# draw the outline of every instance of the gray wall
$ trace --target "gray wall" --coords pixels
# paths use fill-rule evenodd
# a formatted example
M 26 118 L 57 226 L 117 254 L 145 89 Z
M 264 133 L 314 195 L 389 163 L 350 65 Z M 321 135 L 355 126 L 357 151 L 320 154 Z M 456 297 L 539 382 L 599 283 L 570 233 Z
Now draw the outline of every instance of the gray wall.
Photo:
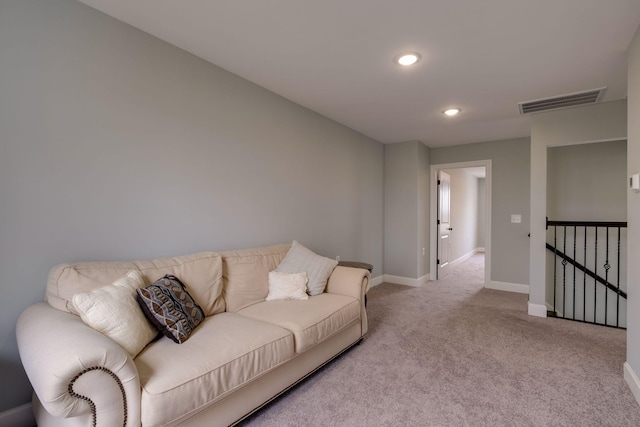
M 417 140 L 384 145 L 384 169 L 385 173 L 384 196 L 384 273 L 414 279 L 424 276 L 428 273 L 428 255 L 429 229 L 428 225 L 429 175 L 429 149 Z M 423 256 L 422 248 L 426 249 Z
M 628 263 L 627 276 L 629 300 L 628 299 L 627 361 L 636 375 L 640 375 L 640 261 L 640 194 L 627 189 L 628 255 Z M 628 61 L 628 111 L 627 169 L 628 175 L 640 173 L 640 122 L 638 118 L 640 114 L 640 26 L 629 48 Z M 636 395 L 636 399 L 640 401 L 640 395 Z
M 528 284 L 529 244 L 527 235 L 529 231 L 529 161 L 530 141 L 529 137 L 508 140 L 487 142 L 431 149 L 431 165 L 492 159 L 491 244 L 491 281 L 520 284 Z M 510 224 L 510 214 L 522 214 L 522 224 Z
M 0 263 L 4 295 L 0 300 L 0 412 L 30 401 L 30 387 L 22 371 L 15 342 L 15 321 L 26 306 L 43 298 L 46 275 L 52 265 L 66 261 L 162 257 L 204 250 L 221 250 L 287 242 L 296 239 L 321 254 L 368 262 L 381 272 L 383 247 L 383 145 L 73 0 L 2 0 L 0 7 Z
M 548 152 L 547 177 L 547 214 L 550 219 L 574 221 L 626 221 L 627 176 L 626 171 L 627 145 L 625 140 L 558 147 L 549 147 Z
M 418 172 L 418 190 L 417 194 L 418 200 L 418 243 L 417 247 L 418 253 L 418 270 L 417 277 L 419 278 L 429 274 L 430 244 L 430 233 L 429 220 L 430 200 L 429 196 L 430 188 L 430 148 L 422 144 L 418 144 L 418 162 L 417 166 Z
M 470 174 L 463 168 L 444 169 L 450 176 L 450 204 L 451 220 L 450 224 L 452 229 L 450 236 L 450 261 L 454 261 L 468 254 L 478 247 L 478 206 L 478 179 Z

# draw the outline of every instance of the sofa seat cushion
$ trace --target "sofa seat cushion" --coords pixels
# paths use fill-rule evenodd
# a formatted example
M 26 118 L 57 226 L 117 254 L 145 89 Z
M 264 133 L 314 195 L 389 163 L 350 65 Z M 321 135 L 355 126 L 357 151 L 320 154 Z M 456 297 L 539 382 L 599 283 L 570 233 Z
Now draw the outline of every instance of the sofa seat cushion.
M 294 356 L 294 340 L 290 331 L 277 326 L 233 313 L 222 313 L 206 318 L 195 330 L 187 341 L 179 345 L 164 337 L 152 343 L 139 354 L 135 361 L 139 373 L 142 389 L 141 405 L 142 425 L 161 425 L 178 421 L 187 414 L 197 412 L 235 389 L 280 365 Z
M 295 349 L 297 353 L 301 353 L 312 347 L 356 321 L 360 321 L 360 305 L 358 300 L 352 297 L 326 293 L 310 297 L 308 300 L 268 301 L 257 303 L 241 310 L 237 313 L 244 316 L 277 325 L 287 329 L 292 332 L 295 338 Z

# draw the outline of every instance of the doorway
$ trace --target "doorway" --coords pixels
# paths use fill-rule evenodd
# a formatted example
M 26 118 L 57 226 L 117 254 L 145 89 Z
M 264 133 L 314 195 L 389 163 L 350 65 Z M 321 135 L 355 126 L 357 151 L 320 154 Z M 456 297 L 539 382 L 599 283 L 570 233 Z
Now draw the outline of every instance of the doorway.
M 438 170 L 437 186 L 438 192 L 437 199 L 438 203 L 437 214 L 437 228 L 438 232 L 437 241 L 437 270 L 436 274 L 437 278 L 443 278 L 448 274 L 451 261 L 451 231 L 452 231 L 450 214 L 451 194 L 451 187 L 450 185 L 451 177 L 448 170 Z
M 484 248 L 484 276 L 485 286 L 490 283 L 491 247 L 491 160 L 431 165 L 430 219 L 430 280 L 436 280 L 445 276 L 449 267 L 454 263 L 462 261 Z M 478 240 L 469 241 L 468 234 L 478 232 Z M 464 203 L 477 203 L 477 209 L 464 208 Z M 466 201 L 467 197 L 477 197 L 476 201 Z M 449 185 L 452 174 L 454 186 Z M 472 179 L 477 179 L 478 184 L 474 186 Z M 460 192 L 456 195 L 456 181 Z M 469 191 L 476 191 L 475 195 Z

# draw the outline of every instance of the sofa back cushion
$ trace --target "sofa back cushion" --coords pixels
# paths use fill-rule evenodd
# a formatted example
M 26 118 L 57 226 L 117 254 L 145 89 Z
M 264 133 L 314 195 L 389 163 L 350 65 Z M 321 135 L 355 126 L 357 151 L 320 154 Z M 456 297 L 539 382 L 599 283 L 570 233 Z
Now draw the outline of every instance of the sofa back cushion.
M 168 258 L 150 260 L 111 262 L 81 262 L 69 264 L 61 264 L 52 268 L 47 279 L 46 299 L 51 306 L 64 311 L 75 313 L 72 301 L 74 295 L 81 292 L 86 292 L 112 283 L 132 270 L 139 270 L 143 275 L 148 286 L 166 274 L 175 275 L 184 283 L 188 291 L 208 316 L 225 311 L 225 304 L 222 295 L 222 260 L 220 254 L 212 252 L 203 252 L 190 255 Z
M 269 272 L 275 270 L 287 253 L 291 246 L 290 244 L 283 244 L 266 247 L 223 252 L 221 253 L 222 259 L 224 289 L 223 294 L 226 304 L 227 311 L 234 312 L 253 304 L 264 301 L 267 297 L 269 288 L 268 281 Z

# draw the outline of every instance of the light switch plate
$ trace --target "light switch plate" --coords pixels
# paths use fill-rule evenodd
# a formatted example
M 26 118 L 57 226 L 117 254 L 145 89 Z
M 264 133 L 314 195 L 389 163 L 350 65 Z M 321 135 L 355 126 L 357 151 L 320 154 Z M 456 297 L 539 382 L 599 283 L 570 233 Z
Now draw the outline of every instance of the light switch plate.
M 512 214 L 511 217 L 511 223 L 521 223 L 521 215 L 517 214 Z
M 630 178 L 630 188 L 636 192 L 640 192 L 640 174 L 632 174 Z

